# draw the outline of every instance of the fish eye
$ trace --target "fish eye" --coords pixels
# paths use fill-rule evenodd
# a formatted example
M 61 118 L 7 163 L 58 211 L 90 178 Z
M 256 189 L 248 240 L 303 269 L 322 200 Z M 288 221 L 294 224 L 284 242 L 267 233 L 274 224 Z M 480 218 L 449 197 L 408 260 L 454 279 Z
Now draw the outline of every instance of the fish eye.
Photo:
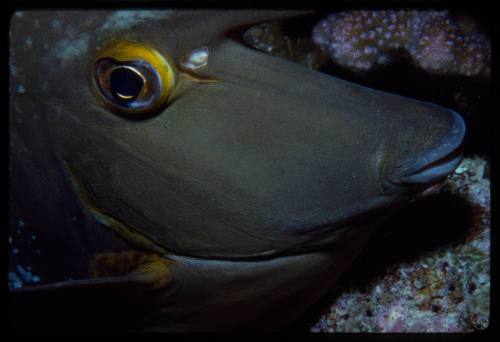
M 98 53 L 94 65 L 94 81 L 97 94 L 110 109 L 122 113 L 136 115 L 150 113 L 157 110 L 166 104 L 174 86 L 175 80 L 175 72 L 170 63 L 161 54 L 151 47 L 135 42 L 121 42 L 110 43 Z

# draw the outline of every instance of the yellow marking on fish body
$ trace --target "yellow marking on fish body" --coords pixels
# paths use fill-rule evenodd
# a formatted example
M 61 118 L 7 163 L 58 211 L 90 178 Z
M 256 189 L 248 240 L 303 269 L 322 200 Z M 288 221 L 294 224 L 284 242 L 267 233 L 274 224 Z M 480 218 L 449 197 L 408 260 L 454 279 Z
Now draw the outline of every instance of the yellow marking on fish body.
M 90 269 L 92 276 L 96 278 L 124 276 L 131 281 L 141 283 L 145 283 L 149 284 L 154 288 L 162 287 L 170 282 L 172 278 L 168 266 L 173 262 L 157 254 L 146 253 L 138 251 L 125 251 L 114 253 L 101 253 L 94 255 L 90 265 Z
M 81 182 L 80 182 L 73 169 L 67 161 L 63 161 L 68 171 L 70 181 L 81 203 L 90 214 L 100 223 L 110 228 L 123 238 L 128 241 L 140 247 L 147 249 L 147 250 L 161 254 L 166 254 L 167 252 L 164 248 L 143 234 L 135 230 L 131 227 L 117 220 L 97 207 L 91 197 L 89 192 Z
M 168 266 L 171 262 L 168 260 L 163 258 L 142 265 L 135 271 L 128 276 L 132 277 L 135 281 L 142 282 L 149 284 L 154 288 L 159 288 L 164 286 L 171 282 L 172 278 L 171 272 L 169 271 Z

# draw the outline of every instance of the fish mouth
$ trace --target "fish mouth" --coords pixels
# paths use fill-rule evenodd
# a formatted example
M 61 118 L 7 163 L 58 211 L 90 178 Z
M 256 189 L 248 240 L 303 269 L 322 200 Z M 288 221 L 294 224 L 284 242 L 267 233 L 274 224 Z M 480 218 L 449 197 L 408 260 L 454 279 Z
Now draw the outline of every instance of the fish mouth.
M 462 145 L 449 154 L 439 159 L 428 164 L 420 169 L 414 173 L 400 178 L 400 183 L 413 184 L 427 184 L 436 182 L 443 178 L 456 169 L 460 163 L 463 157 L 463 150 Z
M 419 156 L 405 175 L 398 177 L 397 185 L 431 185 L 444 179 L 447 175 L 455 170 L 458 166 L 463 158 L 463 140 L 466 130 L 464 121 L 459 114 L 449 109 L 453 119 L 453 123 L 451 127 L 450 132 L 443 140 L 439 146 L 432 150 L 427 152 L 423 155 Z

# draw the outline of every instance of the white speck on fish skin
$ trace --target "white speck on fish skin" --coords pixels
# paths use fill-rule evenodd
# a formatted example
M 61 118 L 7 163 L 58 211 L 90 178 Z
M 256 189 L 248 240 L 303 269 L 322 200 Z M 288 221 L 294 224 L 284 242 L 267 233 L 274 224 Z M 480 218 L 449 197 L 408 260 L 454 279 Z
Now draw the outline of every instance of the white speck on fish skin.
M 31 37 L 27 37 L 25 41 L 25 46 L 27 49 L 31 49 L 31 48 L 33 44 L 32 38 Z
M 15 65 L 14 64 L 10 64 L 10 73 L 12 76 L 16 76 L 17 74 L 17 69 Z
M 83 54 L 87 51 L 89 41 L 89 37 L 87 33 L 80 35 L 80 38 L 72 40 L 68 39 L 65 39 L 59 42 L 55 48 L 54 55 L 55 53 L 55 57 L 63 61 L 67 61 L 68 60 L 76 57 Z
M 23 227 L 25 224 L 23 220 L 18 220 L 18 225 L 19 227 Z
M 17 85 L 16 90 L 17 93 L 20 94 L 25 94 L 26 92 L 26 90 L 23 85 Z
M 61 20 L 57 19 L 56 19 L 52 21 L 51 24 L 52 29 L 57 30 L 60 28 L 61 24 Z
M 112 14 L 108 18 L 104 23 L 99 29 L 100 32 L 109 31 L 114 32 L 123 29 L 129 29 L 133 26 L 142 22 L 152 20 L 157 20 L 166 18 L 170 13 L 169 11 L 147 10 L 119 10 Z
M 15 14 L 16 17 L 21 18 L 23 17 L 24 13 L 21 11 L 17 11 Z

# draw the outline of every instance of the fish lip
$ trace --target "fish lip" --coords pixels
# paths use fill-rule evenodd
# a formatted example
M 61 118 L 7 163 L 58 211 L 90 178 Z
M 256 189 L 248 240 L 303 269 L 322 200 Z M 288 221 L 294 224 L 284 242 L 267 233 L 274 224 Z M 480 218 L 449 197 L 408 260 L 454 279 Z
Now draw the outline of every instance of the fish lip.
M 425 157 L 420 156 L 417 162 L 407 171 L 405 175 L 399 176 L 397 180 L 390 182 L 396 185 L 431 185 L 441 180 L 458 167 L 463 158 L 463 139 L 465 135 L 466 128 L 463 120 L 459 114 L 452 110 L 449 110 L 453 117 L 454 121 L 450 133 L 447 137 L 445 142 L 435 149 L 425 154 Z
M 463 149 L 461 146 L 449 154 L 420 168 L 417 172 L 404 176 L 400 177 L 399 182 L 401 184 L 429 184 L 434 183 L 440 180 L 456 169 L 459 165 L 463 158 Z

